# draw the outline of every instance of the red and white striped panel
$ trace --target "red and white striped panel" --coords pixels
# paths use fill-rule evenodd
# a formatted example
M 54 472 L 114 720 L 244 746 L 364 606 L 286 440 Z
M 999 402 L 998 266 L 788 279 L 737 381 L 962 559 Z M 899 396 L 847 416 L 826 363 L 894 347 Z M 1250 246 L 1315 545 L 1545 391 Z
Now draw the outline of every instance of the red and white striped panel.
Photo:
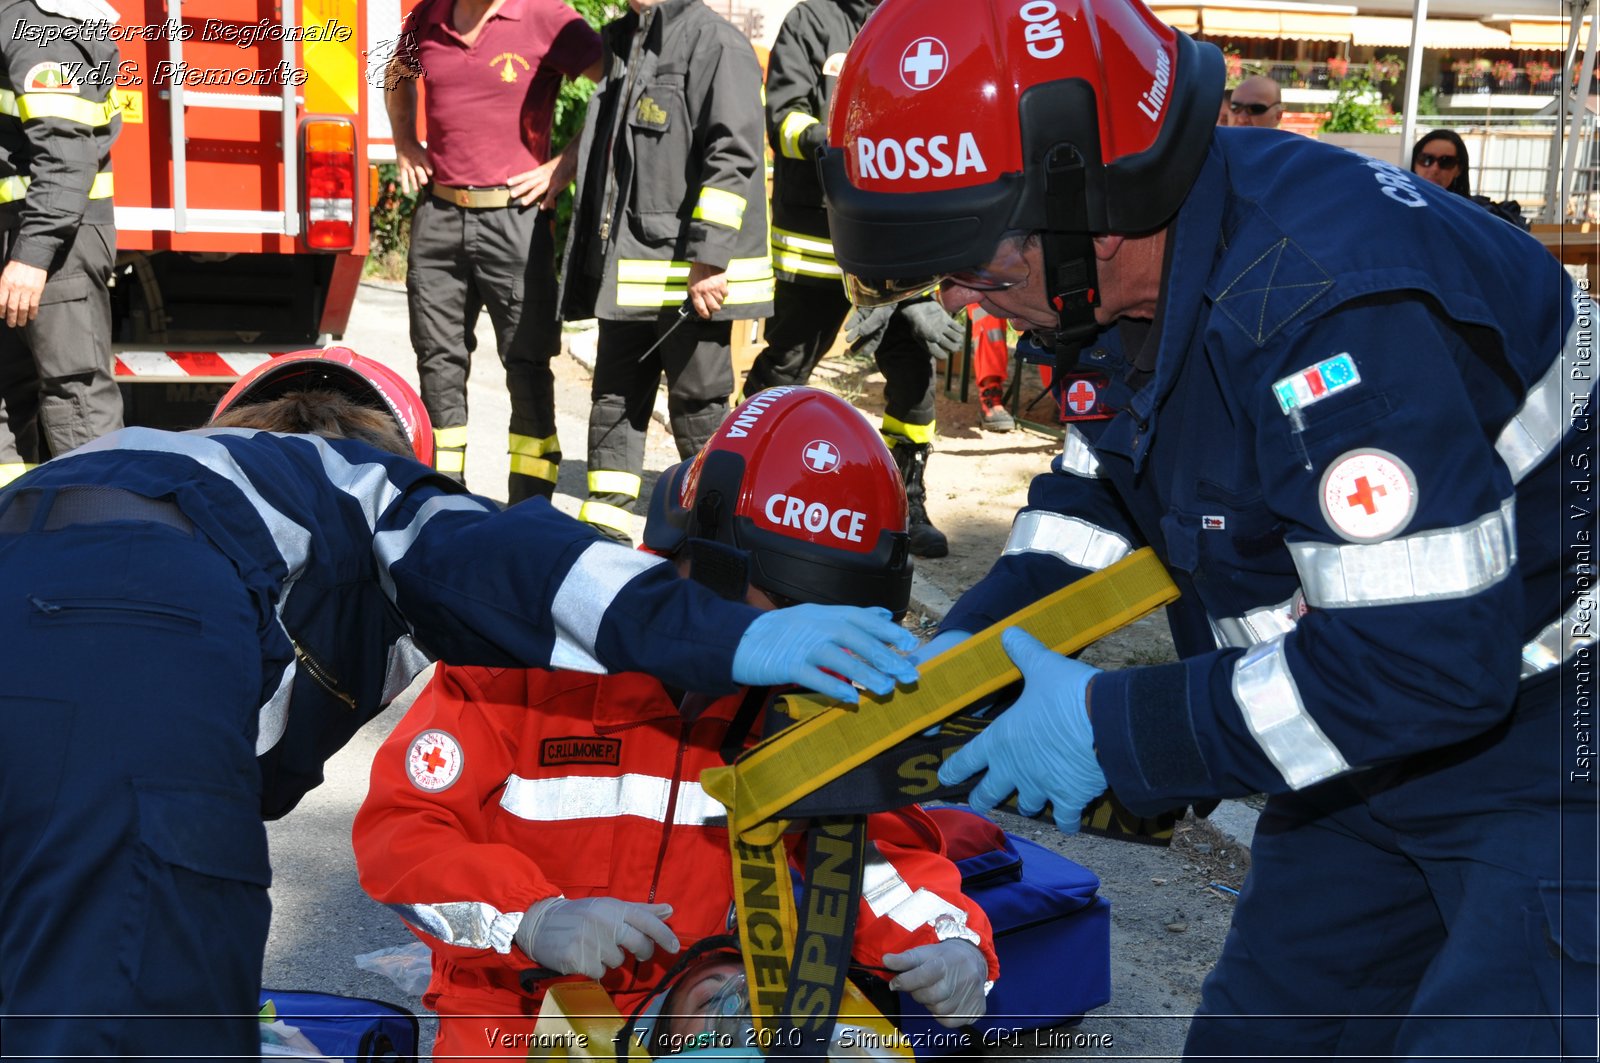
M 131 381 L 163 380 L 193 382 L 231 382 L 272 357 L 268 352 L 226 352 L 125 350 L 116 352 L 114 359 L 114 375 L 121 379 Z

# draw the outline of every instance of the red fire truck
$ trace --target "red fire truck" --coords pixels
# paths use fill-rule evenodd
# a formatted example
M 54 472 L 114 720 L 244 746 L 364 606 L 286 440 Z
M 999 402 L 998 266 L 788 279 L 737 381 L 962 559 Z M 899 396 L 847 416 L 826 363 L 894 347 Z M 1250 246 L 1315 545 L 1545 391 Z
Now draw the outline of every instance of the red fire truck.
M 188 428 L 203 421 L 225 386 L 272 353 L 318 345 L 338 338 L 346 326 L 368 249 L 368 170 L 373 139 L 389 140 L 380 90 L 367 82 L 368 55 L 381 67 L 400 26 L 398 0 L 227 0 L 112 0 L 122 17 L 116 29 L 122 62 L 114 97 L 124 121 L 113 153 L 119 260 L 113 288 L 113 347 L 130 423 Z

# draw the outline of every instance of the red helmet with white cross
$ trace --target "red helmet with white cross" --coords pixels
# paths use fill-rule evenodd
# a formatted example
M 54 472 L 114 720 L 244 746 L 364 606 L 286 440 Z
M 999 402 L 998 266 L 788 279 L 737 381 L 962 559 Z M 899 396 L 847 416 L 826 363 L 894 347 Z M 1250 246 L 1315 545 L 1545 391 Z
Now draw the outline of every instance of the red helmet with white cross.
M 748 583 L 787 601 L 884 607 L 899 615 L 908 605 L 912 568 L 907 535 L 907 506 L 901 476 L 877 429 L 848 402 L 830 393 L 809 387 L 776 387 L 759 393 L 733 410 L 698 456 L 662 472 L 652 494 L 643 536 L 644 547 L 668 555 L 693 541 L 719 543 L 724 560 L 743 564 Z M 743 579 L 719 582 L 741 594 Z M 690 555 L 693 566 L 717 554 Z
M 1045 260 L 1051 296 L 1087 287 L 1090 306 L 1095 302 L 1091 255 L 1086 278 L 1075 268 L 1089 234 L 1147 232 L 1169 221 L 1187 194 L 1208 150 L 1225 78 L 1221 52 L 1163 24 L 1138 0 L 883 0 L 851 46 L 836 86 L 827 147 L 820 159 L 833 247 L 859 302 L 881 302 L 923 290 L 943 276 L 986 264 L 1009 232 L 1046 233 Z M 1050 233 L 1084 234 L 1068 250 L 1050 248 Z
M 336 391 L 358 404 L 385 412 L 393 418 L 419 462 L 432 466 L 434 453 L 433 428 L 420 397 L 402 377 L 383 363 L 363 356 L 346 347 L 336 346 L 275 355 L 268 361 L 247 372 L 223 395 L 213 413 L 213 418 L 232 408 L 265 402 L 295 391 L 326 390 Z

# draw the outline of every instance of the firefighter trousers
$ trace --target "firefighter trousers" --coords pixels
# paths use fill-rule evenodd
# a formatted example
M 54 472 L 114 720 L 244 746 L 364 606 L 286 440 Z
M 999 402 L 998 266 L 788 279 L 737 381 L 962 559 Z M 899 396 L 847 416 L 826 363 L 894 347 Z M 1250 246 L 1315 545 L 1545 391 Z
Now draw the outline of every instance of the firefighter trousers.
M 779 279 L 775 285 L 774 313 L 765 324 L 766 346 L 757 356 L 745 378 L 743 391 L 746 398 L 773 386 L 804 384 L 836 339 L 851 306 L 838 284 L 816 285 Z
M 494 329 L 498 354 L 505 370 L 510 402 L 508 501 L 553 494 L 561 457 L 555 419 L 554 384 L 550 360 L 559 350 L 560 334 L 556 314 L 552 213 L 534 208 L 464 209 L 426 194 L 419 199 L 411 227 L 407 284 L 411 339 L 417 356 L 421 395 L 435 429 L 439 470 L 464 482 L 468 382 L 473 331 L 480 309 L 486 309 Z
M 664 310 L 654 322 L 600 320 L 588 437 L 588 499 L 579 516 L 615 538 L 631 538 L 629 520 L 640 493 L 646 433 L 662 373 L 666 375 L 669 423 L 681 459 L 691 458 L 710 440 L 726 413 L 726 401 L 734 386 L 730 352 L 731 321 L 704 321 L 692 315 L 680 323 L 675 308 Z M 666 340 L 650 354 L 645 354 L 664 335 Z
M 123 400 L 112 371 L 109 281 L 115 260 L 115 230 L 111 225 L 84 224 L 60 250 L 50 268 L 36 319 L 19 329 L 0 324 L 0 486 L 19 475 L 28 466 L 62 454 L 123 426 Z M 19 219 L 0 211 L 0 261 L 8 260 Z
M 267 838 L 260 816 L 260 771 L 255 758 L 258 707 L 265 701 L 260 629 L 264 622 L 227 557 L 193 533 L 135 518 L 49 529 L 46 512 L 17 532 L 2 519 L 30 491 L 0 499 L 0 584 L 15 590 L 0 600 L 0 637 L 11 663 L 0 699 L 0 728 L 29 752 L 0 770 L 0 1039 L 6 1054 L 44 1058 L 255 1058 L 259 1051 L 258 996 L 270 912 Z M 107 576 L 125 591 L 107 598 Z

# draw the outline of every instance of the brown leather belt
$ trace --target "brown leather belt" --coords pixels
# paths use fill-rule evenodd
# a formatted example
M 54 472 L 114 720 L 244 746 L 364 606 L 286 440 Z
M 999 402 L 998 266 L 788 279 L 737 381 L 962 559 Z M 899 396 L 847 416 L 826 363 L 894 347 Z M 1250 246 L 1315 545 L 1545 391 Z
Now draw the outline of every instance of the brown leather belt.
M 431 188 L 434 197 L 458 207 L 469 209 L 484 209 L 503 208 L 512 204 L 512 198 L 508 188 L 504 186 L 482 188 L 476 187 L 459 187 L 447 186 L 434 183 Z

